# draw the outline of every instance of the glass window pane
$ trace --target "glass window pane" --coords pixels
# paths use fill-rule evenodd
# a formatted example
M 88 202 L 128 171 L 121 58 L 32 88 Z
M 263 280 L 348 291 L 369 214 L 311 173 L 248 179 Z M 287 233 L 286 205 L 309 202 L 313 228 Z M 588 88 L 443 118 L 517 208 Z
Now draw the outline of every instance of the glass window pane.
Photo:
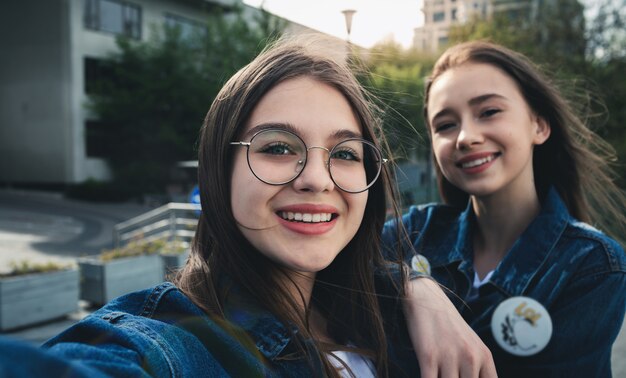
M 114 2 L 107 0 L 100 0 L 100 30 L 109 32 L 117 34 L 123 33 L 124 29 L 123 29 L 122 6 L 120 3 Z
M 86 28 L 97 30 L 98 28 L 98 11 L 97 13 L 98 5 L 98 0 L 85 0 L 84 5 L 84 24 Z

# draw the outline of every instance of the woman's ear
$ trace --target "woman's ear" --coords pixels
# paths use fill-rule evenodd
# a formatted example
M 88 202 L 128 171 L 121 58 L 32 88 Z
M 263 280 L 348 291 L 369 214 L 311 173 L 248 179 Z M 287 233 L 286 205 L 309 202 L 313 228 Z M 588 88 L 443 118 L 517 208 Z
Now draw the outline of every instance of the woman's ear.
M 535 135 L 532 142 L 536 145 L 540 145 L 544 143 L 549 137 L 551 133 L 551 128 L 549 123 L 542 117 L 535 115 L 533 122 L 535 129 Z

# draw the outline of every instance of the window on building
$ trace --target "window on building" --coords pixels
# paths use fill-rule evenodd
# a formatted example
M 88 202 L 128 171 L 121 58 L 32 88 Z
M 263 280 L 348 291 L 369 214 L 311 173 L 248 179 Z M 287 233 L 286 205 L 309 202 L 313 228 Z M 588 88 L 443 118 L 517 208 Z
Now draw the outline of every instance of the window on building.
M 443 47 L 447 45 L 449 40 L 447 36 L 441 36 L 443 37 L 439 37 L 438 40 L 439 47 Z
M 179 30 L 180 34 L 183 39 L 187 40 L 191 39 L 196 36 L 204 36 L 206 33 L 206 29 L 202 23 L 197 21 L 173 14 L 165 13 L 165 25 L 170 28 L 174 28 Z
M 433 15 L 433 22 L 439 22 L 444 21 L 445 17 L 445 12 L 441 11 L 443 12 L 435 12 Z
M 114 74 L 113 69 L 107 60 L 88 57 L 84 57 L 84 92 L 87 94 L 97 94 L 102 92 L 102 86 L 108 82 L 114 82 Z
M 104 122 L 92 120 L 85 120 L 85 134 L 86 156 L 94 158 L 108 158 L 112 156 L 112 153 L 109 133 L 107 133 L 107 127 Z
M 456 21 L 457 19 L 457 8 L 453 8 L 451 11 L 451 20 Z
M 114 0 L 84 0 L 84 24 L 85 28 L 98 31 L 106 32 L 118 35 L 123 35 L 137 39 L 141 39 L 141 8 L 137 5 L 122 1 Z

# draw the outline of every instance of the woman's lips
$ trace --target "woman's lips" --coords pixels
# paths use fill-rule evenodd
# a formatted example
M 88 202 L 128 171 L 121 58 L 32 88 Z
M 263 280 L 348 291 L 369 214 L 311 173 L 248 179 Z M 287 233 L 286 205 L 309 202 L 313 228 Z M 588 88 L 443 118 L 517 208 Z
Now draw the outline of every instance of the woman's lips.
M 317 235 L 325 233 L 331 230 L 335 225 L 339 216 L 336 208 L 328 205 L 306 204 L 293 205 L 282 207 L 275 212 L 281 225 L 290 230 L 297 233 L 309 235 Z
M 471 174 L 474 174 L 482 172 L 489 168 L 493 163 L 500 155 L 500 153 L 482 153 L 478 154 L 474 154 L 466 156 L 456 162 L 456 166 L 462 169 L 463 172 Z

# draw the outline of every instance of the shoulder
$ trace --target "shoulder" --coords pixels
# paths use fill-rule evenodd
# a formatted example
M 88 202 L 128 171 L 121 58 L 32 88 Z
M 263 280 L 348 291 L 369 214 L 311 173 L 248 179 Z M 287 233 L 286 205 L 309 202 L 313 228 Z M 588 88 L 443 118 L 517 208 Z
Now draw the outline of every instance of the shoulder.
M 198 331 L 203 334 L 212 335 L 222 332 L 179 290 L 172 283 L 164 283 L 152 288 L 132 293 L 119 297 L 44 344 L 45 348 L 55 355 L 68 360 L 80 361 L 112 375 L 128 375 L 141 371 L 149 371 L 158 375 L 174 376 L 182 373 L 211 368 L 220 371 L 220 365 L 213 355 L 207 350 L 197 335 Z M 126 366 L 121 370 L 117 370 L 119 366 Z
M 111 313 L 122 313 L 133 316 L 137 316 L 147 318 L 157 318 L 164 313 L 184 315 L 189 314 L 202 314 L 201 310 L 185 295 L 173 284 L 169 282 L 165 282 L 156 286 L 124 295 L 113 300 L 94 313 L 94 315 L 99 315 Z
M 203 316 L 203 312 L 196 306 L 181 292 L 171 283 L 167 282 L 151 288 L 127 294 L 115 299 L 86 317 L 74 326 L 48 342 L 49 345 L 59 341 L 72 340 L 76 335 L 75 330 L 87 331 L 85 335 L 89 334 L 100 339 L 104 334 L 108 338 L 119 340 L 129 340 L 138 345 L 154 338 L 172 325 L 185 318 Z M 81 341 L 90 341 L 81 338 Z
M 615 240 L 596 228 L 584 222 L 579 221 L 575 219 L 570 219 L 563 233 L 562 244 L 568 249 L 574 249 L 571 251 L 584 259 L 585 270 L 596 270 L 601 271 L 626 273 L 626 255 L 621 245 Z

